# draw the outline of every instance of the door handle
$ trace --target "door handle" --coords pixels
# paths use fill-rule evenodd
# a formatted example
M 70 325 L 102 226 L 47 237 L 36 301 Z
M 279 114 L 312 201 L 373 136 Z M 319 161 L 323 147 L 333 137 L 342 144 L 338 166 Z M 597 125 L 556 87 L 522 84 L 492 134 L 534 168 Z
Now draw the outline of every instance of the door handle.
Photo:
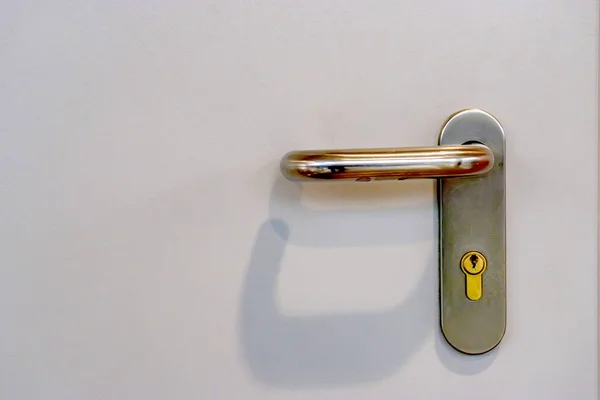
M 505 138 L 502 126 L 491 114 L 479 109 L 467 109 L 451 115 L 444 124 L 439 135 L 439 145 L 431 147 L 293 151 L 283 156 L 280 165 L 281 174 L 291 181 L 312 182 L 332 180 L 366 182 L 377 180 L 399 180 L 421 178 L 438 178 L 440 304 L 440 326 L 445 338 L 452 347 L 466 354 L 482 354 L 495 348 L 503 338 L 506 328 L 505 186 Z
M 290 152 L 283 157 L 281 163 L 281 172 L 288 179 L 294 181 L 302 181 L 316 179 L 354 180 L 361 182 L 367 182 L 373 180 L 399 180 L 421 178 L 443 178 L 480 175 L 486 173 L 493 167 L 494 155 L 489 147 L 479 144 L 457 146 L 449 145 L 430 147 L 338 150 L 308 151 L 296 151 Z

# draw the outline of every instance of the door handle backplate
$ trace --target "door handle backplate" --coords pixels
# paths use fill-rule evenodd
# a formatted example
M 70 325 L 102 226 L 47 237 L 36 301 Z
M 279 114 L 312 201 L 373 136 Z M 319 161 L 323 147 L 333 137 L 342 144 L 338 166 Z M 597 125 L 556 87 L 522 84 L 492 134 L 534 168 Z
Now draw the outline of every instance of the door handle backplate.
M 438 178 L 440 319 L 441 330 L 449 344 L 465 354 L 481 354 L 489 351 L 498 345 L 504 336 L 506 324 L 505 175 L 505 138 L 502 126 L 491 114 L 478 109 L 467 109 L 454 114 L 444 123 L 439 136 L 439 145 L 435 147 L 299 151 L 288 152 L 281 160 L 281 172 L 287 179 L 298 181 L 348 180 L 362 182 L 377 180 L 428 178 Z

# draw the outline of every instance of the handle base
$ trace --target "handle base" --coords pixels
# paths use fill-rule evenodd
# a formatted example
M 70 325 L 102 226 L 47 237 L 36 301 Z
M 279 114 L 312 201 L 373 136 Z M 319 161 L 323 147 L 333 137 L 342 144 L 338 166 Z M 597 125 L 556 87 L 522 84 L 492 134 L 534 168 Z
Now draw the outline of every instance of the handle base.
M 456 349 L 467 354 L 480 354 L 490 351 L 499 344 L 504 335 L 506 327 L 506 291 L 505 208 L 505 141 L 503 129 L 494 117 L 482 110 L 466 110 L 454 114 L 442 128 L 439 141 L 440 145 L 453 145 L 472 142 L 482 143 L 493 151 L 495 162 L 490 172 L 485 175 L 463 179 L 441 179 L 438 184 L 440 270 L 440 317 L 441 329 L 448 343 Z M 482 279 L 481 296 L 474 301 L 468 295 L 465 280 L 465 273 L 461 267 L 462 257 L 470 252 L 480 252 L 487 261 L 485 271 L 477 277 Z

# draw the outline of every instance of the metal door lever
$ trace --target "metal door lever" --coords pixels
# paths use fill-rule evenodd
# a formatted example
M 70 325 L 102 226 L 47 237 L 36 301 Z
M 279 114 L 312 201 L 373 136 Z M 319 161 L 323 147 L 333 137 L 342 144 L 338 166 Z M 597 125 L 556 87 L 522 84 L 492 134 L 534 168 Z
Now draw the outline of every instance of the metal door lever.
M 283 157 L 281 163 L 281 172 L 287 179 L 297 181 L 316 179 L 353 180 L 365 182 L 372 180 L 397 180 L 420 178 L 442 178 L 472 176 L 487 173 L 494 165 L 494 154 L 488 147 L 480 144 L 470 144 L 468 145 L 449 145 L 433 147 L 338 150 L 308 151 L 296 151 L 290 152 Z
M 470 109 L 453 114 L 442 127 L 437 147 L 299 151 L 288 152 L 281 160 L 280 168 L 283 176 L 292 181 L 346 180 L 364 182 L 375 180 L 399 180 L 419 178 L 438 178 L 440 289 L 440 321 L 443 334 L 452 347 L 466 354 L 481 354 L 493 349 L 503 339 L 506 323 L 505 243 L 505 157 L 504 132 L 500 124 L 493 116 L 482 110 Z

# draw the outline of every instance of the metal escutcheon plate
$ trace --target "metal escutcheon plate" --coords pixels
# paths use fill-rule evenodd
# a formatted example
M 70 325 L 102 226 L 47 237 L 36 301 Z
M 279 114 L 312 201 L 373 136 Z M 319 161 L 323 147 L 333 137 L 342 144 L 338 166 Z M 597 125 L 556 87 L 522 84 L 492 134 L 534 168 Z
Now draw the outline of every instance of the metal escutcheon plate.
M 495 348 L 503 338 L 506 327 L 506 273 L 505 228 L 505 138 L 501 124 L 491 115 L 481 110 L 472 109 L 459 112 L 450 117 L 441 130 L 439 145 L 482 143 L 494 152 L 495 164 L 488 174 L 475 177 L 439 179 L 438 192 L 440 227 L 439 235 L 440 257 L 440 320 L 442 332 L 451 346 L 466 354 L 482 354 Z M 488 266 L 483 274 L 482 295 L 478 300 L 470 300 L 466 294 L 465 272 L 461 268 L 461 259 L 466 253 L 475 251 L 484 255 Z

